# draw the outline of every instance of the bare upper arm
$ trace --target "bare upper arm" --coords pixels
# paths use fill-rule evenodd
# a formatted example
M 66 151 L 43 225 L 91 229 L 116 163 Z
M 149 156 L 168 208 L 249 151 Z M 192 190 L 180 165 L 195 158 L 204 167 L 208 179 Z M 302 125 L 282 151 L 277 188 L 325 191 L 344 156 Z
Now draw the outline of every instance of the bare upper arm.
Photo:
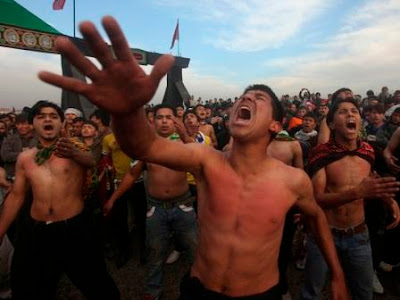
M 296 176 L 296 189 L 298 192 L 298 196 L 297 200 L 295 204 L 301 211 L 304 215 L 308 216 L 317 214 L 318 206 L 314 198 L 313 191 L 313 187 L 311 181 L 307 175 L 304 171 L 298 170 L 298 174 Z
M 315 198 L 318 200 L 318 196 L 324 193 L 325 193 L 326 183 L 326 172 L 325 168 L 322 168 L 316 172 L 312 178 L 312 182 L 314 193 Z
M 153 143 L 147 156 L 148 157 L 139 158 L 144 161 L 157 164 L 180 171 L 196 172 L 202 169 L 206 156 L 207 158 L 217 155 L 217 150 L 202 144 L 192 143 L 184 144 L 176 141 L 172 141 L 158 136 Z
M 26 176 L 25 171 L 25 164 L 27 159 L 31 159 L 28 157 L 27 153 L 21 153 L 18 158 L 16 163 L 15 174 L 15 178 L 14 182 L 12 186 L 11 193 L 14 197 L 20 197 L 24 198 L 26 192 L 29 186 Z
M 293 167 L 304 169 L 303 154 L 301 146 L 299 142 L 298 141 L 294 141 L 292 142 L 293 152 Z

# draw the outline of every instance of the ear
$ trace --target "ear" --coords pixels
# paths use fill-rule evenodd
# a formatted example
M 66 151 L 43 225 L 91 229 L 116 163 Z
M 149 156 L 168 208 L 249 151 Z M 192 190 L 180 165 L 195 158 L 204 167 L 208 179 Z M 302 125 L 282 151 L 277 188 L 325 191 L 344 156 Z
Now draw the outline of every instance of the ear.
M 279 121 L 275 121 L 276 120 L 272 121 L 272 122 L 269 127 L 269 130 L 274 133 L 278 133 L 279 132 L 281 127 L 281 123 Z

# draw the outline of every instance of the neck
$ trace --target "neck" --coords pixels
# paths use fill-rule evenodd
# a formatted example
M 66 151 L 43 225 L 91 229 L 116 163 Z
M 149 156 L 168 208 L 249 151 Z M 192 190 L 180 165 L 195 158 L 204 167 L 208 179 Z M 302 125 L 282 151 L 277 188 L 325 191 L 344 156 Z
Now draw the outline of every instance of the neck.
M 92 137 L 85 137 L 87 138 L 83 138 L 84 142 L 87 146 L 91 146 L 94 142 L 94 139 L 96 138 Z
M 358 148 L 357 141 L 357 139 L 346 139 L 340 136 L 335 136 L 335 139 L 336 143 L 340 144 L 344 146 L 348 149 L 350 150 L 354 150 Z
M 40 137 L 38 138 L 40 139 L 38 139 L 42 146 L 43 145 L 44 147 L 48 147 L 55 143 L 57 141 L 58 137 L 57 137 L 52 140 L 47 140 Z
M 253 142 L 248 142 L 236 141 L 234 138 L 232 148 L 230 155 L 230 160 L 234 169 L 239 173 L 245 174 L 251 172 L 253 172 L 263 165 L 262 162 L 267 158 L 266 153 L 267 147 L 270 141 L 266 137 Z

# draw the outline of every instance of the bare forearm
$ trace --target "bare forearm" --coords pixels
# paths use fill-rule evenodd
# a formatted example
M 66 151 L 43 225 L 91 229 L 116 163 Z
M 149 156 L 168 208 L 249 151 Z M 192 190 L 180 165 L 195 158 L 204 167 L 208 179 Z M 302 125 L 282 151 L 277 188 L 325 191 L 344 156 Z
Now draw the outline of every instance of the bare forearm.
M 96 162 L 93 156 L 90 152 L 84 152 L 77 150 L 72 157 L 72 159 L 80 165 L 86 168 L 92 168 L 96 166 Z
M 110 199 L 111 200 L 114 202 L 118 199 L 130 189 L 133 185 L 137 177 L 133 176 L 129 173 L 127 173 L 124 177 L 120 184 L 119 184 L 117 189 L 115 190 Z
M 138 111 L 129 115 L 116 116 L 112 118 L 112 123 L 113 131 L 122 150 L 129 156 L 136 159 L 141 159 L 145 158 L 152 145 L 156 138 L 156 136 L 153 130 L 150 126 L 148 122 L 143 109 L 139 109 Z
M 332 276 L 342 276 L 343 272 L 337 254 L 330 228 L 325 216 L 321 208 L 318 208 L 316 215 L 307 219 L 307 222 L 315 239 L 321 250 L 328 265 L 332 272 Z
M 327 118 L 323 118 L 321 121 L 318 136 L 318 144 L 323 144 L 328 142 L 330 137 L 330 130 L 327 124 L 326 119 Z
M 324 193 L 316 196 L 317 203 L 322 207 L 325 208 L 332 208 L 340 206 L 353 201 L 357 200 L 361 198 L 357 192 L 358 191 L 354 188 L 343 192 L 333 193 Z

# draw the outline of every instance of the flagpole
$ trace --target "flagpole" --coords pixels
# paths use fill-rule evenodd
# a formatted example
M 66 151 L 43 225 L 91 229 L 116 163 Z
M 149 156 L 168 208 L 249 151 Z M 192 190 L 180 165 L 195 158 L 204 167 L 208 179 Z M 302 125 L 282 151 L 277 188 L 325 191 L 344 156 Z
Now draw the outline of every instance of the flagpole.
M 76 31 L 75 33 L 76 29 L 75 30 L 76 25 L 75 27 L 76 21 L 74 20 L 76 20 L 75 5 L 75 0 L 73 0 L 73 35 L 75 39 L 76 35 Z
M 181 33 L 180 35 L 179 21 L 179 17 L 177 20 L 178 24 L 179 35 L 178 42 L 178 56 L 181 56 L 180 49 L 180 37 Z

